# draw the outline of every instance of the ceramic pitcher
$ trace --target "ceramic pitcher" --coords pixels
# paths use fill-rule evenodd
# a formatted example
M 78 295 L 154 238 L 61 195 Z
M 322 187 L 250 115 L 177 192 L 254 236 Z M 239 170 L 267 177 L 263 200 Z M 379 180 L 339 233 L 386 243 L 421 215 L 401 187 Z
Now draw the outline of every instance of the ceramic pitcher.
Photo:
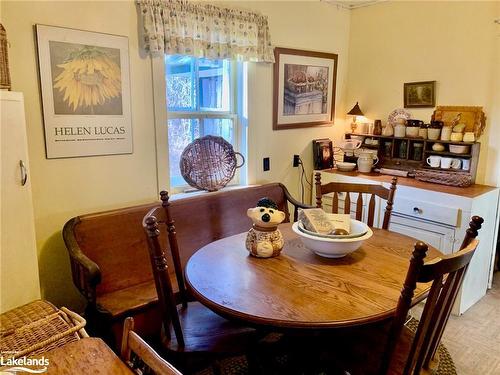
M 357 164 L 359 172 L 366 173 L 372 172 L 371 171 L 373 166 L 378 163 L 379 160 L 377 156 L 370 152 L 362 152 L 361 154 L 360 152 L 358 159 Z

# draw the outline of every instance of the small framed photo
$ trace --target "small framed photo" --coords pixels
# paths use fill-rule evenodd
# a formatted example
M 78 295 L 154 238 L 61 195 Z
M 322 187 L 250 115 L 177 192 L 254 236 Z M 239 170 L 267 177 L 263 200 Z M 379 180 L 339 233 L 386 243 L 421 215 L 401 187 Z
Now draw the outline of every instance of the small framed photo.
M 435 85 L 436 81 L 424 81 L 422 82 L 416 82 L 404 83 L 404 108 L 416 108 L 435 107 Z
M 337 54 L 282 48 L 275 48 L 275 58 L 273 88 L 273 130 L 280 130 L 298 128 L 306 128 L 318 126 L 331 126 L 334 120 L 337 64 Z
M 333 168 L 334 161 L 333 148 L 332 142 L 328 137 L 323 139 L 317 139 L 313 140 L 313 152 L 314 170 L 320 170 L 329 169 Z

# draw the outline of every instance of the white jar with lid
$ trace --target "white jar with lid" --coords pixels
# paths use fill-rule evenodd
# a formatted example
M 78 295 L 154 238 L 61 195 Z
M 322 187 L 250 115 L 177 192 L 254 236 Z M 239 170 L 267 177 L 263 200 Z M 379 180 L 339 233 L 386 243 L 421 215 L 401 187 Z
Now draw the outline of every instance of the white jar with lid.
M 395 137 L 399 137 L 401 138 L 406 136 L 406 126 L 402 124 L 396 124 L 394 128 L 394 135 Z
M 450 126 L 444 126 L 441 130 L 441 135 L 440 139 L 443 141 L 450 141 L 452 132 L 452 127 Z
M 474 142 L 475 140 L 475 136 L 473 132 L 465 132 L 464 136 L 463 137 L 463 142 Z

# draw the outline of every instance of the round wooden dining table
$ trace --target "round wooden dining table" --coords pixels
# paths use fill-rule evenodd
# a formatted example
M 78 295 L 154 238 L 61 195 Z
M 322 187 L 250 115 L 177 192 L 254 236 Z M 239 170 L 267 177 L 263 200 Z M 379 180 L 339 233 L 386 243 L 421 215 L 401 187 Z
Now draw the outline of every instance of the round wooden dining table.
M 186 282 L 195 298 L 213 311 L 227 318 L 254 325 L 288 329 L 306 328 L 313 329 L 340 328 L 373 323 L 389 317 L 394 313 L 416 239 L 387 230 L 373 229 L 373 236 L 354 252 L 342 258 L 334 259 L 318 256 L 305 247 L 298 235 L 292 231 L 291 223 L 279 225 L 285 241 L 283 250 L 279 257 L 264 259 L 250 256 L 245 247 L 246 232 L 213 242 L 199 249 L 189 260 L 185 269 Z M 417 284 L 413 304 L 418 303 L 425 298 L 430 288 L 430 284 Z M 443 255 L 437 250 L 430 247 L 425 261 Z

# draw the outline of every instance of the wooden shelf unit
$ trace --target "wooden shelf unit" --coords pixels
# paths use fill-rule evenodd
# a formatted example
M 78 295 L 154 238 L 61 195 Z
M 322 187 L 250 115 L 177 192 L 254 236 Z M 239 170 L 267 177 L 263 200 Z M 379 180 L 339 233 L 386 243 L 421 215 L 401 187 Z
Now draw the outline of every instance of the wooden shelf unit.
M 479 157 L 480 143 L 476 142 L 463 142 L 447 141 L 424 139 L 420 137 L 399 137 L 378 135 L 351 133 L 346 133 L 346 138 L 349 139 L 353 136 L 359 136 L 367 138 L 378 139 L 379 145 L 365 144 L 364 141 L 360 148 L 378 149 L 377 154 L 380 160 L 377 166 L 383 168 L 387 168 L 403 170 L 407 171 L 413 174 L 415 170 L 420 168 L 457 173 L 463 173 L 471 175 L 473 183 L 475 180 Z M 470 170 L 454 169 L 433 168 L 427 165 L 426 158 L 432 155 L 436 155 L 461 159 L 470 159 Z M 453 153 L 449 151 L 449 144 L 456 145 L 470 146 L 468 152 L 463 154 Z M 423 143 L 421 158 L 415 161 L 414 154 L 414 143 Z M 442 143 L 445 147 L 444 151 L 433 151 L 431 146 L 435 143 Z M 391 141 L 391 156 L 385 155 L 385 143 Z M 401 147 L 404 141 L 406 144 L 405 149 L 405 153 L 401 153 Z

